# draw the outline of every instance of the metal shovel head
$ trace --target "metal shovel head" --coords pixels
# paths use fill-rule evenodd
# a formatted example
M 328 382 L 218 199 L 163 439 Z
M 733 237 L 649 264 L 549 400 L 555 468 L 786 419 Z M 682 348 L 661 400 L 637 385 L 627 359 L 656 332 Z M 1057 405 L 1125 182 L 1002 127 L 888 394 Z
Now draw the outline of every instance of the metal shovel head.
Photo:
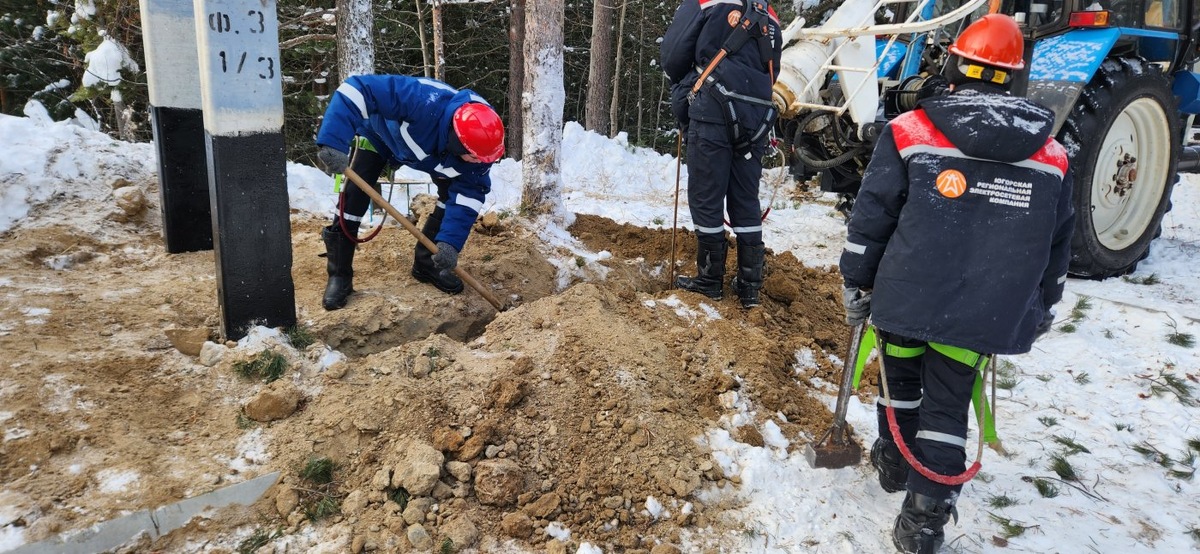
M 832 441 L 827 441 L 821 444 L 814 445 L 810 443 L 805 449 L 805 457 L 811 467 L 819 469 L 837 469 L 856 465 L 862 460 L 862 449 L 856 441 L 850 440 L 844 443 L 836 443 Z
M 280 472 L 269 474 L 154 509 L 146 509 L 95 525 L 87 529 L 71 532 L 36 543 L 23 545 L 8 554 L 88 554 L 113 550 L 125 544 L 141 533 L 148 533 L 153 540 L 185 525 L 194 517 L 210 510 L 220 509 L 233 505 L 250 505 L 257 501 L 277 480 Z

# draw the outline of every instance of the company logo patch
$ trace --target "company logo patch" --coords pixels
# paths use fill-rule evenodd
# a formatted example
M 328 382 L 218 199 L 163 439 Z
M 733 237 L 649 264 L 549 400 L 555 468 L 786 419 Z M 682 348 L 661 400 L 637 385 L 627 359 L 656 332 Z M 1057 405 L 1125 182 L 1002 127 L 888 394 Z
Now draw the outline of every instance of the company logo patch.
M 962 172 L 954 169 L 947 169 L 939 174 L 936 179 L 936 188 L 944 197 L 951 198 L 957 198 L 966 192 L 967 186 L 967 181 Z
M 728 24 L 732 27 L 736 27 L 741 20 L 742 12 L 739 10 L 732 10 L 727 17 Z

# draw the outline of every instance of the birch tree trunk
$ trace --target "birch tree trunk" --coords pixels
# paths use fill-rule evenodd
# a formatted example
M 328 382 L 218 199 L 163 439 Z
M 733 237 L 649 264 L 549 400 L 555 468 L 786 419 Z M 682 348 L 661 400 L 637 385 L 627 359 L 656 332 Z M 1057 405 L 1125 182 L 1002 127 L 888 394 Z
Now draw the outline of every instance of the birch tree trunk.
M 510 45 L 515 45 L 509 48 L 509 69 L 508 100 L 506 138 L 506 155 L 518 161 L 522 160 L 523 124 L 523 108 L 521 100 L 524 82 L 524 61 L 523 48 L 514 46 L 525 44 L 525 0 L 511 0 L 511 12 L 508 32 Z
M 525 74 L 522 101 L 524 116 L 523 151 L 523 189 L 521 207 L 524 214 L 531 217 L 545 215 L 560 221 L 565 219 L 561 196 L 560 151 L 561 147 L 565 99 L 563 67 L 564 63 L 564 0 L 537 0 L 526 5 L 524 53 Z
M 620 92 L 619 88 L 621 81 L 624 27 L 626 18 L 626 8 L 628 4 L 628 0 L 623 0 L 621 6 L 619 18 L 618 29 L 615 40 L 616 51 L 612 85 L 612 94 L 609 117 L 610 121 L 610 130 L 609 137 L 614 136 L 620 127 L 618 121 Z
M 610 124 L 606 109 L 610 102 L 612 91 L 611 86 L 613 75 L 613 38 L 614 0 L 595 0 L 593 9 L 592 34 L 590 44 L 588 85 L 585 106 L 585 128 L 606 136 L 609 134 Z
M 375 51 L 373 39 L 373 18 L 371 12 L 371 0 L 337 0 L 336 30 L 339 80 L 343 81 L 353 75 L 369 75 L 375 72 Z

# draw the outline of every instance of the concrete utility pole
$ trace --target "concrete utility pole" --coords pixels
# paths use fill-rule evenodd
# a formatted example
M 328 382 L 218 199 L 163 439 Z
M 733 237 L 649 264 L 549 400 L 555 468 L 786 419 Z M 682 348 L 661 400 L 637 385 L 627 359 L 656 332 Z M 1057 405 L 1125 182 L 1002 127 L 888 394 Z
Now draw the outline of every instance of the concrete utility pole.
M 150 112 L 158 163 L 160 200 L 163 223 L 163 236 L 167 253 L 176 253 L 211 249 L 213 244 L 206 158 L 193 6 L 193 0 L 141 0 L 140 7 L 148 81 Z
M 225 338 L 235 340 L 240 339 L 251 325 L 290 326 L 296 322 L 287 182 L 283 134 L 283 108 L 276 0 L 194 0 L 198 45 L 201 93 L 219 296 Z

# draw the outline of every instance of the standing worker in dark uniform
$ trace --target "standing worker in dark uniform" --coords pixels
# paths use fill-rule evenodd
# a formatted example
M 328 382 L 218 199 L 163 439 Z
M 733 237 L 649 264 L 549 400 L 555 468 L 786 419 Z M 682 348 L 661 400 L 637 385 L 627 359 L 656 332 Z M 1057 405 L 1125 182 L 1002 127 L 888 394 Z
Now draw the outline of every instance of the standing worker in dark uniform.
M 504 129 L 500 117 L 482 97 L 470 90 L 459 90 L 434 79 L 392 75 L 352 76 L 340 85 L 328 106 L 316 141 L 320 148 L 317 156 L 330 173 L 337 174 L 351 168 L 368 183 L 375 183 L 386 166 L 407 166 L 430 175 L 438 190 L 437 208 L 427 218 L 421 232 L 437 245 L 437 255 L 417 241 L 411 274 L 420 282 L 428 283 L 451 295 L 463 291 L 463 283 L 452 271 L 491 186 L 489 168 L 504 155 Z M 368 206 L 369 196 L 351 183 L 341 193 L 333 223 L 323 230 L 329 279 L 323 298 L 324 309 L 333 310 L 343 307 L 352 291 L 352 264 L 359 226 Z
M 908 490 L 893 528 L 893 544 L 904 553 L 935 553 L 944 540 L 943 528 L 952 513 L 961 487 L 953 479 L 922 474 L 906 462 L 895 441 L 903 440 L 921 466 L 943 477 L 964 473 L 968 411 L 980 361 L 992 354 L 1028 353 L 1035 339 L 1049 329 L 1054 316 L 1051 307 L 1061 299 L 1068 267 L 1074 216 L 1071 201 L 1071 180 L 1065 148 L 1051 137 L 1055 114 L 1038 104 L 1007 94 L 1014 72 L 1023 69 L 1023 39 L 1016 23 L 1007 15 L 991 14 L 969 25 L 952 45 L 944 73 L 951 84 L 951 94 L 929 99 L 889 123 L 880 137 L 855 202 L 840 266 L 845 283 L 844 300 L 849 325 L 862 324 L 870 317 L 886 347 L 883 359 L 890 399 L 879 398 L 879 436 L 870 455 L 885 491 Z M 888 403 L 894 411 L 901 437 L 893 437 L 885 419 Z
M 731 229 L 737 238 L 738 271 L 731 284 L 745 309 L 758 305 L 763 279 L 764 250 L 758 193 L 766 144 L 777 112 L 771 102 L 773 82 L 778 75 L 782 44 L 778 18 L 764 0 L 684 0 L 665 34 L 661 49 L 662 66 L 672 83 L 672 109 L 686 134 L 689 206 L 697 237 L 697 276 L 677 278 L 675 286 L 721 300 L 727 250 L 723 217 L 727 207 Z

